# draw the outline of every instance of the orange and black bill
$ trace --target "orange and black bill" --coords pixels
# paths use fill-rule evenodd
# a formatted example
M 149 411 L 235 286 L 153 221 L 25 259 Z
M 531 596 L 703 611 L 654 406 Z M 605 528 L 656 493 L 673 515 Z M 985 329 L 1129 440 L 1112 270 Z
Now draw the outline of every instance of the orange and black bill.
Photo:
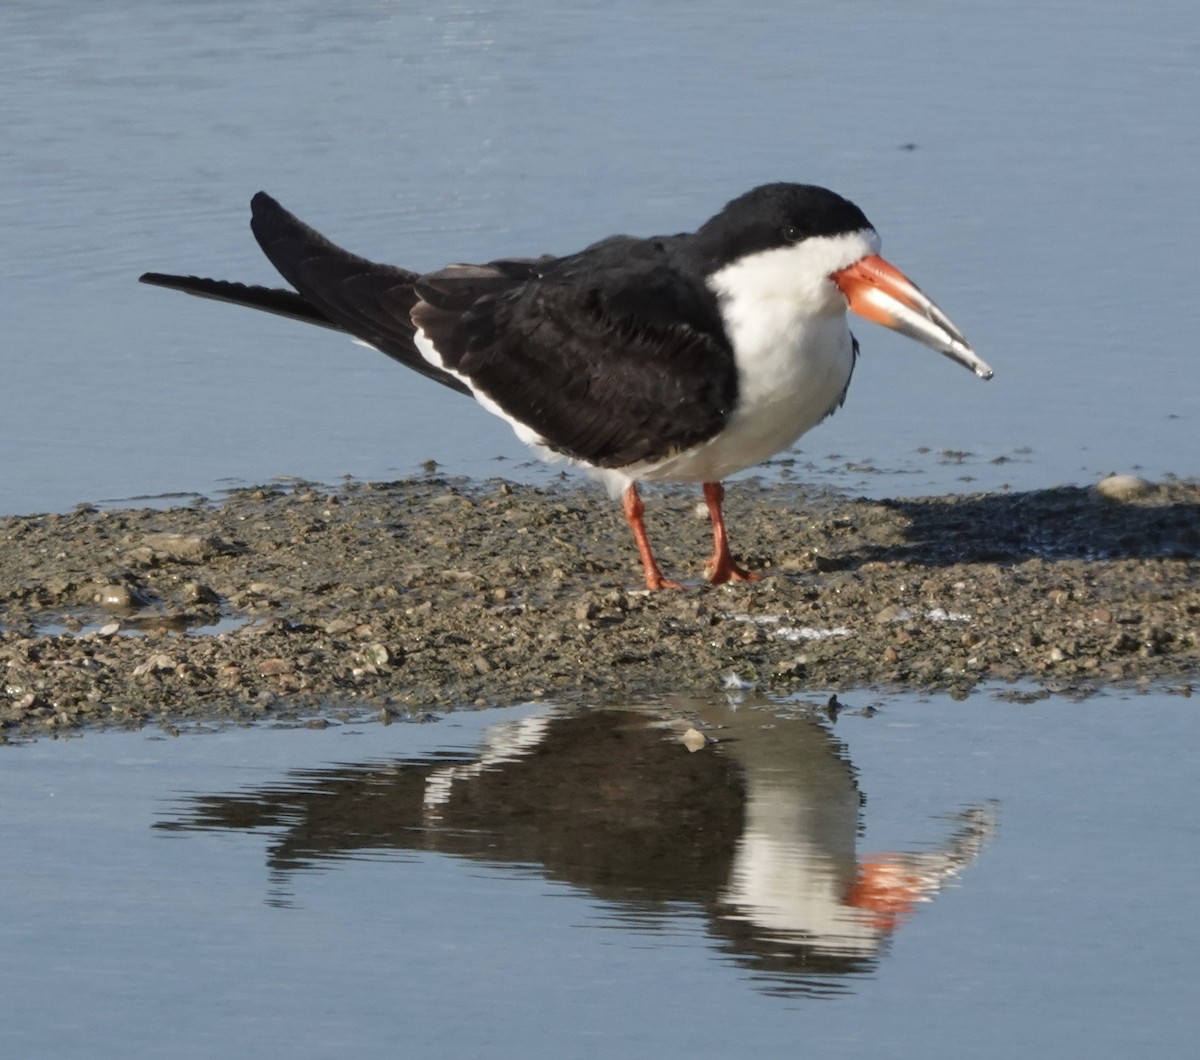
M 850 309 L 859 315 L 897 331 L 941 352 L 985 380 L 992 377 L 993 369 L 976 354 L 964 336 L 934 302 L 900 271 L 878 255 L 871 255 L 833 274 L 831 278 L 848 300 Z

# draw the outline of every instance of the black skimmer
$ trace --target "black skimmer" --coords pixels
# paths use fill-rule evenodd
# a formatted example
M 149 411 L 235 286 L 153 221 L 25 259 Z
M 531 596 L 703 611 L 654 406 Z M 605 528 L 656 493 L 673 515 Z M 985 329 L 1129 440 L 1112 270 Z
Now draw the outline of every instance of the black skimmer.
M 263 252 L 294 291 L 195 277 L 145 273 L 140 281 L 271 312 L 346 332 L 425 376 L 470 396 L 511 424 L 518 436 L 551 459 L 564 458 L 590 470 L 620 494 L 638 547 L 647 588 L 677 587 L 658 568 L 646 535 L 638 482 L 700 482 L 713 526 L 714 551 L 705 571 L 712 584 L 759 577 L 734 563 L 722 514 L 723 478 L 772 457 L 842 405 L 859 349 L 846 321 L 847 309 L 918 340 L 988 379 L 994 374 L 940 309 L 918 287 L 878 255 L 880 238 L 859 207 L 824 187 L 776 182 L 758 187 L 733 200 L 693 233 L 647 238 L 612 236 L 571 255 L 453 265 L 423 274 L 363 259 L 335 245 L 262 192 L 253 197 L 251 228 Z

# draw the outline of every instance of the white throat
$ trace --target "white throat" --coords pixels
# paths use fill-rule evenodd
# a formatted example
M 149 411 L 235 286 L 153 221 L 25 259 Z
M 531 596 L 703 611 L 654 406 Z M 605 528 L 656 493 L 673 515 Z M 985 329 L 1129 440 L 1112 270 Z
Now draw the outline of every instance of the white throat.
M 831 274 L 878 250 L 879 240 L 873 229 L 830 237 L 814 237 L 797 244 L 776 248 L 741 258 L 710 276 L 709 286 L 717 296 L 738 367 L 741 406 L 769 402 L 791 389 L 819 390 L 827 370 L 838 376 L 839 368 L 845 368 L 842 388 L 849 379 L 845 353 L 850 349 L 845 297 L 829 278 Z

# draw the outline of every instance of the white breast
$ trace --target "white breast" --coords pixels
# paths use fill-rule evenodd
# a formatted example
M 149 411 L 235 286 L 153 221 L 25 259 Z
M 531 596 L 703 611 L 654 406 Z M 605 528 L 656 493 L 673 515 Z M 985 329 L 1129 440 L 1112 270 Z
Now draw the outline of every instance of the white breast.
M 710 276 L 709 285 L 718 298 L 727 334 L 734 349 L 739 385 L 738 406 L 724 430 L 708 442 L 671 458 L 627 471 L 631 478 L 653 481 L 716 481 L 759 463 L 792 445 L 797 439 L 836 409 L 849 383 L 854 363 L 853 342 L 846 319 L 846 300 L 828 275 L 878 250 L 878 238 L 872 229 L 834 237 L 819 237 L 745 257 Z

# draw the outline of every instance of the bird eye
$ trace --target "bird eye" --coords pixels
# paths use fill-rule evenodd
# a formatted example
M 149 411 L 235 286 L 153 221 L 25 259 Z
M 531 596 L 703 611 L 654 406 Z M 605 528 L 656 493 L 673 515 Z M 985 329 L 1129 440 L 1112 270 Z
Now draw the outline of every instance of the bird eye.
M 803 239 L 804 235 L 800 229 L 794 226 L 788 226 L 783 229 L 783 236 L 788 242 L 797 243 Z

